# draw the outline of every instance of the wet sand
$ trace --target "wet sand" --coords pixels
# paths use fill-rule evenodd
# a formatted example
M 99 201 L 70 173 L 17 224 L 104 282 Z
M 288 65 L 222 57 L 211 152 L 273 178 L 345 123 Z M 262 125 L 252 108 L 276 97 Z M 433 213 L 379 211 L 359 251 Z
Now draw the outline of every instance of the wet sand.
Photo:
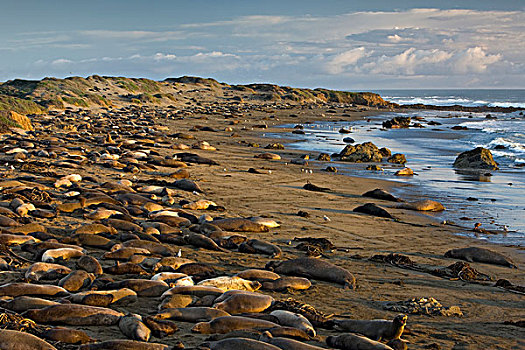
M 332 119 L 349 119 L 377 113 L 374 109 L 362 112 L 352 111 L 348 108 L 308 108 L 252 110 L 241 116 L 226 118 L 222 115 L 185 114 L 183 119 L 158 119 L 155 123 L 167 126 L 162 132 L 168 135 L 178 132 L 190 133 L 200 141 L 208 141 L 217 151 L 192 150 L 187 151 L 218 161 L 219 165 L 191 165 L 186 169 L 205 192 L 202 196 L 183 191 L 178 199 L 194 200 L 204 198 L 226 208 L 224 213 L 207 212 L 213 216 L 237 217 L 266 216 L 278 221 L 282 226 L 267 233 L 246 233 L 251 238 L 258 238 L 277 244 L 283 251 L 283 259 L 304 256 L 304 252 L 295 249 L 294 237 L 327 238 L 340 248 L 321 257 L 352 272 L 357 280 L 358 290 L 345 290 L 333 283 L 312 280 L 313 286 L 308 290 L 289 293 L 265 292 L 279 300 L 291 297 L 309 304 L 327 314 L 355 319 L 392 318 L 399 312 L 383 310 L 382 303 L 386 301 L 404 301 L 412 298 L 433 297 L 445 306 L 460 306 L 464 317 L 409 315 L 407 329 L 402 338 L 410 342 L 409 349 L 515 349 L 525 346 L 522 328 L 502 324 L 509 320 L 524 320 L 523 308 L 524 296 L 492 286 L 500 278 L 524 285 L 525 253 L 518 248 L 493 245 L 454 235 L 456 228 L 440 224 L 426 215 L 394 208 L 394 203 L 361 197 L 364 192 L 380 187 L 387 190 L 396 184 L 386 181 L 346 176 L 322 171 L 330 163 L 312 161 L 307 165 L 290 164 L 290 160 L 298 157 L 305 152 L 287 149 L 281 150 L 264 150 L 264 146 L 273 141 L 283 142 L 262 137 L 264 133 L 293 131 L 273 128 L 278 125 Z M 481 284 L 449 279 L 368 260 L 374 254 L 400 253 L 408 256 L 416 263 L 437 268 L 451 265 L 458 260 L 442 257 L 446 250 L 468 246 L 486 247 L 511 257 L 518 266 L 518 270 L 481 263 L 470 263 L 474 268 L 493 277 L 494 281 Z M 271 259 L 264 255 L 233 252 L 212 252 L 187 245 L 182 247 L 182 256 L 214 266 L 218 272 L 230 275 L 248 268 L 263 268 Z M 120 170 L 95 165 L 77 169 L 51 168 L 59 174 L 78 173 L 84 176 L 95 176 L 101 183 L 107 180 L 128 179 L 135 182 L 168 174 L 173 170 L 160 167 L 152 171 L 144 170 L 134 175 Z M 177 338 L 188 348 L 200 344 L 207 336 L 188 332 L 194 324 L 178 323 L 180 330 L 171 337 L 151 340 L 171 345 Z M 35 219 L 47 227 L 72 228 L 86 222 L 81 216 L 61 215 L 53 219 Z M 159 298 L 140 298 L 138 303 L 117 309 L 142 315 L 155 314 Z M 379 218 L 353 212 L 354 207 L 369 202 L 376 203 L 389 211 L 396 219 Z M 116 326 L 106 327 L 80 327 L 98 340 L 125 338 Z M 310 192 L 301 187 L 308 182 L 332 189 L 330 193 Z M 263 160 L 253 156 L 267 151 L 281 155 L 282 160 Z M 22 277 L 13 272 L 0 275 L 1 283 L 18 280 Z M 101 149 L 101 145 L 85 144 L 80 139 L 67 145 Z M 180 152 L 169 148 L 152 147 L 162 156 Z M 212 127 L 216 132 L 196 131 L 195 125 Z M 194 144 L 195 140 L 171 139 L 172 143 Z M 3 177 L 13 178 L 22 174 L 16 169 Z M 318 329 L 320 335 L 327 336 L 336 332 Z M 249 168 L 271 173 L 255 174 L 247 172 Z M 309 219 L 297 215 L 299 210 L 310 213 Z M 47 127 L 48 135 L 57 131 L 51 127 Z M 230 125 L 232 120 L 239 120 L 238 124 Z M 269 128 L 258 128 L 265 123 Z M 230 126 L 233 130 L 223 131 Z M 262 147 L 249 147 L 258 144 Z

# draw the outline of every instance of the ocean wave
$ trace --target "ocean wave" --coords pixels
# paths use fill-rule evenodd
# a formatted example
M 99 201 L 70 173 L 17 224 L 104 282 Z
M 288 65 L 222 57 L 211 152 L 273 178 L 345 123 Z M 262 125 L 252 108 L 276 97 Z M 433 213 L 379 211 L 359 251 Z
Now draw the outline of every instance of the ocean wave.
M 491 149 L 492 148 L 498 145 L 502 145 L 508 148 L 521 153 L 525 153 L 525 145 L 522 144 L 518 142 L 501 137 L 500 137 L 491 141 L 488 145 Z
M 512 107 L 517 108 L 525 108 L 525 102 L 501 101 L 491 101 L 476 99 L 470 99 L 465 97 L 455 96 L 437 96 L 432 96 L 382 96 L 385 100 L 402 105 L 406 105 L 419 104 L 440 106 L 459 105 L 467 107 L 478 107 L 482 106 L 495 107 L 501 107 L 508 108 Z

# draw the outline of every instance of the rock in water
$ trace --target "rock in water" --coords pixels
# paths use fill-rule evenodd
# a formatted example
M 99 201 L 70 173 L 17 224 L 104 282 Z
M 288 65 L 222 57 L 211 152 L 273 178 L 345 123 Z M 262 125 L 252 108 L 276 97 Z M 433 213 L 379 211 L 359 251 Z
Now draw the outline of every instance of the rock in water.
M 383 157 L 378 147 L 371 142 L 366 142 L 361 144 L 355 145 L 348 145 L 340 152 L 339 156 L 343 161 L 356 162 L 381 162 Z
M 464 152 L 458 155 L 458 156 L 453 164 L 454 168 L 463 169 L 483 169 L 498 170 L 498 164 L 494 160 L 490 150 L 486 149 L 482 147 L 478 147 L 473 150 Z
M 408 128 L 412 119 L 409 117 L 394 117 L 393 119 L 383 122 L 382 124 L 384 128 Z

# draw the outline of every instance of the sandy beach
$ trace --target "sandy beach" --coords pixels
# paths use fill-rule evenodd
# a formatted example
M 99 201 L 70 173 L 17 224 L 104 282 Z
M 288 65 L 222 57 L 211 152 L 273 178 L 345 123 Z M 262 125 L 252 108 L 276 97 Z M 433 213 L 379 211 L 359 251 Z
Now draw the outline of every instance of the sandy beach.
M 242 217 L 263 216 L 277 221 L 281 226 L 262 233 L 247 232 L 243 234 L 275 244 L 284 251 L 280 261 L 305 256 L 305 252 L 297 249 L 295 238 L 327 238 L 337 247 L 331 251 L 324 251 L 320 258 L 347 269 L 357 278 L 357 290 L 347 290 L 337 284 L 311 279 L 312 288 L 286 292 L 261 291 L 279 300 L 292 298 L 308 304 L 335 319 L 391 319 L 401 312 L 384 309 L 385 302 L 400 302 L 415 298 L 434 298 L 445 307 L 458 306 L 464 316 L 453 316 L 409 314 L 407 326 L 402 338 L 408 342 L 408 349 L 519 349 L 525 346 L 522 327 L 504 324 L 505 321 L 523 321 L 523 294 L 493 286 L 498 279 L 505 279 L 516 285 L 524 285 L 525 254 L 522 248 L 489 244 L 455 235 L 457 227 L 442 224 L 423 213 L 396 208 L 396 203 L 363 197 L 363 193 L 376 188 L 391 189 L 396 183 L 380 180 L 347 176 L 323 171 L 328 165 L 337 167 L 337 163 L 315 161 L 316 155 L 311 151 L 309 164 L 293 164 L 304 152 L 286 148 L 279 150 L 264 149 L 267 144 L 284 140 L 265 137 L 266 133 L 291 133 L 293 129 L 276 128 L 281 125 L 327 120 L 350 120 L 380 113 L 376 107 L 336 105 L 274 105 L 261 103 L 240 113 L 175 113 L 166 107 L 146 107 L 125 112 L 115 109 L 70 113 L 67 117 L 34 116 L 32 120 L 37 136 L 4 136 L 4 144 L 11 148 L 23 141 L 65 140 L 57 143 L 66 149 L 101 154 L 111 146 L 102 142 L 113 125 L 120 125 L 114 137 L 114 145 L 129 139 L 139 141 L 150 140 L 142 146 L 164 158 L 182 152 L 190 152 L 216 161 L 219 165 L 191 164 L 185 168 L 204 193 L 175 190 L 173 208 L 179 208 L 179 200 L 208 199 L 225 208 L 224 212 L 187 210 L 198 218 L 203 212 L 215 217 Z M 12 155 L 4 155 L 3 180 L 16 179 L 41 183 L 50 187 L 49 191 L 63 202 L 66 189 L 53 188 L 53 181 L 72 172 L 91 179 L 78 183 L 80 190 L 102 190 L 101 184 L 108 181 L 129 180 L 137 190 L 147 179 L 168 180 L 174 169 L 161 166 L 133 171 L 89 161 L 75 169 L 68 169 L 55 162 L 35 161 L 33 171 L 23 167 L 37 158 L 31 157 L 25 162 L 12 162 Z M 447 250 L 472 246 L 483 247 L 504 254 L 515 262 L 519 269 L 474 262 L 468 264 L 476 270 L 491 277 L 490 281 L 470 281 L 434 275 L 428 272 L 452 265 L 459 260 L 443 257 Z M 230 275 L 251 268 L 263 269 L 268 262 L 274 260 L 266 255 L 241 253 L 234 249 L 227 252 L 212 251 L 187 244 L 180 246 L 182 257 L 211 266 L 218 275 Z M 86 208 L 70 214 L 60 213 L 54 218 L 30 218 L 46 227 L 53 236 L 67 237 L 77 228 L 89 222 L 83 215 L 90 211 Z M 191 333 L 192 323 L 175 322 L 180 329 L 174 335 L 150 341 L 172 345 L 179 340 L 188 348 L 200 345 L 208 335 Z M 136 304 L 112 307 L 124 313 L 136 313 L 143 316 L 156 314 L 159 297 L 140 297 Z M 78 327 L 97 340 L 125 339 L 118 327 L 83 326 Z M 373 255 L 403 254 L 419 267 L 415 268 L 369 260 Z M 391 213 L 394 220 L 353 212 L 355 208 L 366 203 L 375 203 Z M 3 272 L 0 284 L 23 280 L 23 271 L 31 264 L 27 263 L 20 269 Z M 192 149 L 184 151 L 172 149 L 178 143 L 194 144 L 198 141 L 206 141 L 217 150 Z M 97 258 L 105 270 L 115 263 L 100 258 L 104 249 L 89 247 L 89 254 Z M 325 347 L 324 336 L 340 334 L 333 330 L 318 328 L 319 341 L 311 340 L 310 344 Z M 83 115 L 89 115 L 91 127 L 89 136 L 79 129 Z M 328 193 L 302 189 L 307 182 L 330 189 Z M 281 160 L 265 160 L 254 157 L 265 152 L 279 154 Z M 12 250 L 33 263 L 34 256 L 14 245 Z M 221 106 L 218 100 L 203 98 L 198 104 Z M 116 281 L 135 276 L 104 274 Z M 176 133 L 192 134 L 194 139 L 174 138 Z M 145 221 L 138 214 L 131 219 L 138 223 Z M 8 206 L 10 201 L 4 192 L 3 205 Z M 149 271 L 138 278 L 150 278 L 153 273 Z M 98 144 L 88 139 L 95 136 L 102 141 Z M 137 124 L 122 125 L 127 118 Z M 298 216 L 299 211 L 307 212 L 309 217 Z M 74 268 L 74 259 L 64 263 Z M 65 344 L 55 343 L 58 348 L 68 348 Z M 44 149 L 44 143 L 36 143 L 38 149 Z M 61 154 L 59 160 L 69 158 Z

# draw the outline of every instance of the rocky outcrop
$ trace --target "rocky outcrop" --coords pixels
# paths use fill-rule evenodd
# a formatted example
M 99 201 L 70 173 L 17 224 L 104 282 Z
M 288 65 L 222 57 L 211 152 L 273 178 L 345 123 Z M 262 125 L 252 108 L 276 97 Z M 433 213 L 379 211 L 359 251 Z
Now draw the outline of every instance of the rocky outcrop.
M 497 164 L 494 160 L 490 150 L 486 149 L 482 147 L 478 147 L 473 150 L 464 152 L 458 155 L 453 165 L 456 169 L 484 169 L 495 170 L 499 169 Z
M 30 120 L 28 117 L 12 111 L 0 111 L 0 124 L 2 129 L 6 129 L 12 127 L 16 127 L 21 128 L 25 130 L 34 130 Z
M 408 128 L 412 119 L 409 117 L 394 117 L 393 119 L 385 121 L 382 124 L 384 128 Z
M 381 162 L 383 157 L 378 147 L 371 142 L 365 142 L 365 143 L 354 145 L 347 145 L 339 154 L 339 156 L 342 161 L 355 162 Z

